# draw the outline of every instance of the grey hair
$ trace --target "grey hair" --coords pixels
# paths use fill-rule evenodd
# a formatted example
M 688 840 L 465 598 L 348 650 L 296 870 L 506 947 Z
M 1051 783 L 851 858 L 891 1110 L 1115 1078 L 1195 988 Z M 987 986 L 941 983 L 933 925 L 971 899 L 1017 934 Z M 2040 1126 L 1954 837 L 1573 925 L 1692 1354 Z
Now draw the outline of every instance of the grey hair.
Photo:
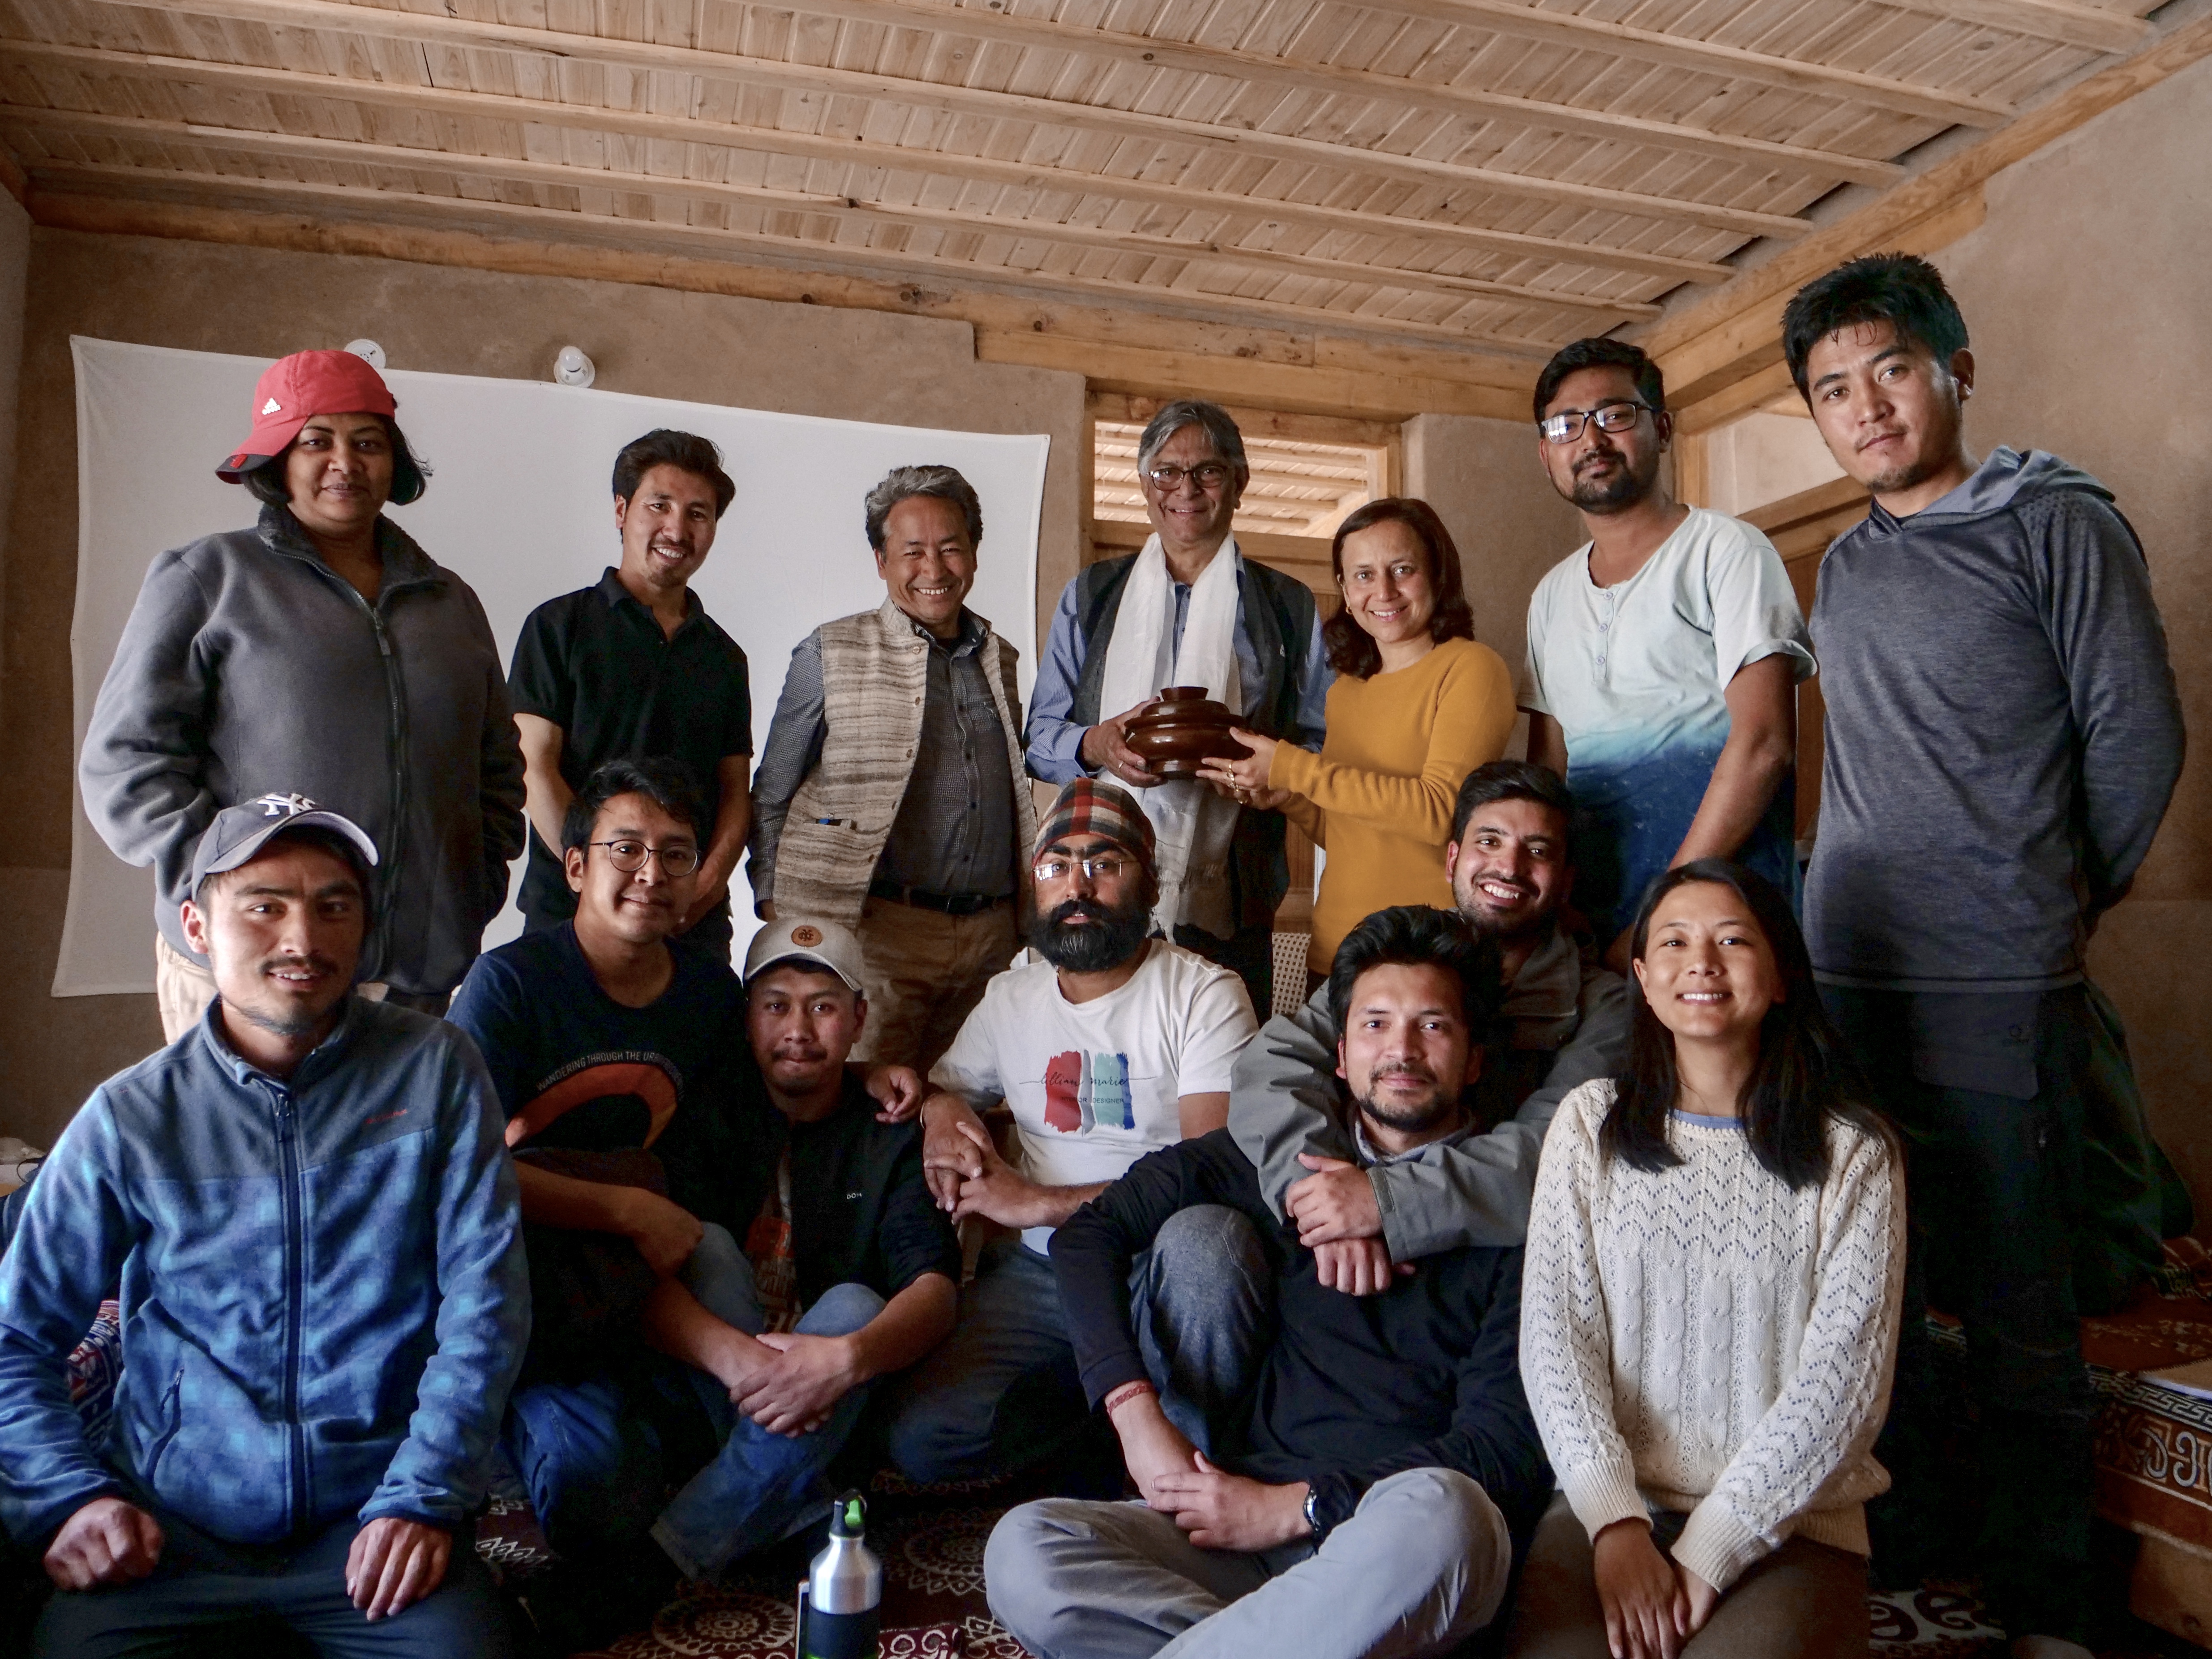
M 1218 455 L 1231 466 L 1239 489 L 1249 482 L 1250 472 L 1240 431 L 1226 410 L 1214 403 L 1194 399 L 1178 399 L 1162 407 L 1146 427 L 1139 439 L 1139 469 L 1148 472 L 1155 454 L 1175 433 L 1188 426 L 1197 425 L 1206 434 Z
M 866 495 L 865 505 L 866 529 L 870 547 L 878 553 L 883 552 L 884 528 L 889 513 L 903 500 L 921 495 L 952 502 L 963 513 L 971 547 L 979 547 L 984 530 L 980 501 L 974 488 L 957 469 L 947 465 L 926 464 L 896 467 Z

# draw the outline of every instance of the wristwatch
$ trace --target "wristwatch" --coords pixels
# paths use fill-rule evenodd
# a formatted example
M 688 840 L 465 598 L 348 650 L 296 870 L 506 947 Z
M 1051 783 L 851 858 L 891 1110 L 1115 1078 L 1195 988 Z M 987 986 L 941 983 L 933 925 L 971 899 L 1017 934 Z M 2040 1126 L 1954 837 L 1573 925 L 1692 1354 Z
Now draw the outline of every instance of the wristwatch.
M 1310 1529 L 1313 1541 L 1318 1544 L 1323 1538 L 1324 1529 L 1317 1513 L 1318 1491 L 1310 1485 L 1308 1494 L 1303 1504 L 1303 1516 Z

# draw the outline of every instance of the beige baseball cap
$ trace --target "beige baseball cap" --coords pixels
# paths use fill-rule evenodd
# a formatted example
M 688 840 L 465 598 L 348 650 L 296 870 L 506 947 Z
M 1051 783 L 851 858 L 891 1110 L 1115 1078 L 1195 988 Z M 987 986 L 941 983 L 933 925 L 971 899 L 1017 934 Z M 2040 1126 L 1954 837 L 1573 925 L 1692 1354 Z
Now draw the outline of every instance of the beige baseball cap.
M 747 952 L 743 978 L 747 985 L 768 969 L 786 962 L 805 962 L 828 970 L 845 983 L 856 995 L 866 996 L 860 972 L 863 956 L 858 940 L 849 929 L 836 923 L 801 918 L 769 922 L 755 934 Z

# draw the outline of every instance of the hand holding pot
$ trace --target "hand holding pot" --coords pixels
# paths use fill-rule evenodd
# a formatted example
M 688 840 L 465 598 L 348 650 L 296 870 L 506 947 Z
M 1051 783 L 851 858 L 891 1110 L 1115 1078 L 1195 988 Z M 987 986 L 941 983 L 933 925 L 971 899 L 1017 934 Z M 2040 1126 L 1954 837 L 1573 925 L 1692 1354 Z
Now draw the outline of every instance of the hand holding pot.
M 1229 736 L 1246 751 L 1242 754 L 1217 756 L 1204 761 L 1198 776 L 1224 796 L 1260 810 L 1275 810 L 1291 797 L 1291 791 L 1268 787 L 1267 779 L 1279 740 L 1242 728 L 1231 728 Z
M 1085 731 L 1079 748 L 1079 756 L 1085 764 L 1105 771 L 1135 787 L 1152 787 L 1163 781 L 1161 775 L 1127 744 L 1127 731 L 1130 723 L 1153 708 L 1158 699 L 1149 699 Z

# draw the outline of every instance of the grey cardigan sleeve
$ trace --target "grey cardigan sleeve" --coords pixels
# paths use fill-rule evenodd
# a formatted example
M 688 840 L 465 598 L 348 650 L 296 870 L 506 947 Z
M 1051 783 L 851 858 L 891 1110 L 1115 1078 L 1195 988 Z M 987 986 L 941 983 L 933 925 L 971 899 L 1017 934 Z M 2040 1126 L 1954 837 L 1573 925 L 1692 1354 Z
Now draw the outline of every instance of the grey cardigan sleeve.
M 1621 1076 L 1626 1072 L 1635 996 L 1621 976 L 1607 970 L 1586 967 L 1578 994 L 1578 1023 L 1573 1036 L 1558 1050 L 1542 1085 L 1525 1098 L 1516 1114 L 1515 1122 L 1534 1127 L 1540 1138 L 1568 1092 L 1596 1078 Z
M 819 759 L 827 727 L 823 675 L 818 630 L 795 646 L 753 784 L 753 820 L 749 838 L 748 879 L 757 907 L 773 900 L 777 849 L 791 801 Z
M 1518 1247 L 1525 1239 L 1535 1175 L 1546 1132 L 1566 1092 L 1593 1077 L 1617 1075 L 1626 1066 L 1632 1001 L 1622 979 L 1601 972 L 1583 978 L 1577 1032 L 1558 1052 L 1543 1085 L 1525 1099 L 1512 1120 L 1432 1156 L 1370 1169 L 1387 1246 L 1394 1261 L 1410 1261 L 1462 1246 Z M 1353 1154 L 1334 1079 L 1337 1032 L 1327 1008 L 1325 986 L 1294 1016 L 1273 1019 L 1239 1057 L 1233 1077 L 1229 1129 L 1259 1172 L 1262 1195 L 1273 1212 L 1282 1214 L 1288 1187 L 1309 1172 L 1297 1161 L 1299 1153 L 1347 1159 Z
M 476 633 L 481 636 L 487 663 L 483 723 L 480 741 L 479 767 L 483 849 L 486 869 L 485 925 L 504 907 L 509 884 L 509 865 L 524 850 L 526 841 L 525 768 L 516 726 L 495 638 L 478 596 L 466 590 Z
M 210 611 L 208 596 L 179 551 L 159 555 L 148 572 L 94 703 L 79 766 L 79 780 L 88 819 L 116 855 L 129 864 L 156 866 L 159 887 L 165 893 L 179 887 L 198 839 L 219 808 L 205 782 L 207 754 L 206 710 L 213 675 L 198 639 Z
M 1486 1134 L 1427 1157 L 1371 1171 L 1388 1246 L 1394 1261 L 1406 1261 L 1462 1246 L 1507 1247 L 1521 1245 L 1526 1238 L 1537 1170 L 1547 1132 L 1566 1093 L 1593 1078 L 1620 1075 L 1626 1068 L 1634 999 L 1620 976 L 1603 971 L 1584 974 L 1578 997 L 1578 1023 L 1574 1035 L 1558 1050 L 1543 1084 L 1523 1100 L 1514 1117 Z
M 1343 1122 L 1335 1069 L 1338 1032 L 1328 1003 L 1325 984 L 1293 1015 L 1273 1017 L 1243 1050 L 1233 1066 L 1228 1129 L 1257 1172 L 1262 1199 L 1273 1214 L 1285 1214 L 1285 1196 L 1290 1185 L 1310 1172 L 1297 1161 L 1301 1153 L 1350 1160 L 1354 1151 Z

